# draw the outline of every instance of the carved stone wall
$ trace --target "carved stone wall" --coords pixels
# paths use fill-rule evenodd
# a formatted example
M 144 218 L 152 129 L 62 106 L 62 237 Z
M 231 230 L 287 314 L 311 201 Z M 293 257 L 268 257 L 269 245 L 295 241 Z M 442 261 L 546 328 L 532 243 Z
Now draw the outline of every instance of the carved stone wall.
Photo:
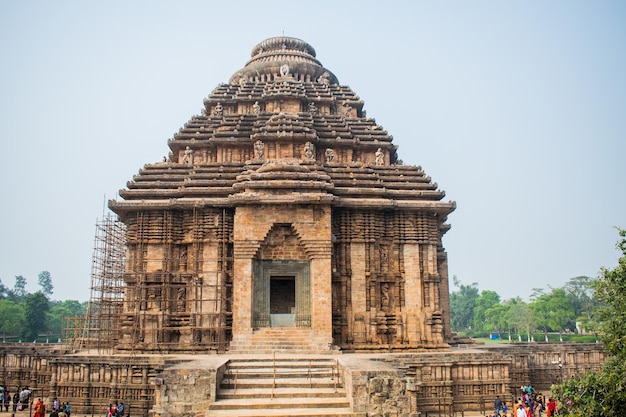
M 36 398 L 42 397 L 49 409 L 54 398 L 58 398 L 62 402 L 70 402 L 73 414 L 90 414 L 101 415 L 109 404 L 116 401 L 123 401 L 132 415 L 146 416 L 155 403 L 155 392 L 151 384 L 156 375 L 161 372 L 166 365 L 166 359 L 161 356 L 116 356 L 105 354 L 93 354 L 79 355 L 73 354 L 59 346 L 40 346 L 10 345 L 0 347 L 0 381 L 3 381 L 13 394 L 18 387 L 28 386 Z
M 599 344 L 545 343 L 491 346 L 412 353 L 362 354 L 346 354 L 337 356 L 353 412 L 366 412 L 373 416 L 393 415 L 406 416 L 429 413 L 491 410 L 495 394 L 509 402 L 516 395 L 520 386 L 529 384 L 540 390 L 547 390 L 550 384 L 563 378 L 568 378 L 587 370 L 599 370 L 607 354 Z M 77 415 L 103 412 L 110 401 L 123 400 L 134 416 L 187 417 L 201 415 L 214 399 L 228 356 L 124 355 L 74 354 L 58 346 L 6 345 L 0 346 L 0 378 L 13 393 L 17 386 L 29 386 L 37 397 L 42 396 L 48 405 L 56 396 L 62 401 L 69 401 Z M 562 368 L 557 366 L 560 356 Z
M 391 349 L 424 348 L 435 348 L 444 346 L 449 303 L 447 292 L 442 292 L 442 282 L 447 281 L 446 257 L 440 245 L 439 222 L 436 217 L 425 213 L 394 211 L 364 211 L 335 209 L 333 220 L 334 251 L 333 256 L 333 326 L 335 343 L 348 350 L 360 350 L 375 349 L 383 345 Z
M 113 321 L 120 327 L 114 332 L 116 349 L 166 352 L 185 351 L 225 350 L 230 339 L 230 318 L 232 314 L 232 279 L 233 273 L 232 246 L 233 210 L 213 209 L 165 210 L 127 213 L 122 217 L 127 226 L 127 255 L 124 296 L 120 317 Z

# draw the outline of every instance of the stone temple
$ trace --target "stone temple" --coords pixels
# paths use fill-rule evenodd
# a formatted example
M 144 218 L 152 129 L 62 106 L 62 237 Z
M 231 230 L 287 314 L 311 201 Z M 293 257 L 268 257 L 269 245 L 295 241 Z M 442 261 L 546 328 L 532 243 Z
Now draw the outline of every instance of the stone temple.
M 443 201 L 444 194 L 420 167 L 403 165 L 390 135 L 365 114 L 360 98 L 317 60 L 315 50 L 301 39 L 278 37 L 259 42 L 246 65 L 205 99 L 202 114 L 192 117 L 168 142 L 171 153 L 161 162 L 145 165 L 108 206 L 116 215 L 97 225 L 92 272 L 92 293 L 88 316 L 68 320 L 63 344 L 0 343 L 0 382 L 12 392 L 24 385 L 50 406 L 54 398 L 72 403 L 72 416 L 100 415 L 114 401 L 123 401 L 132 417 L 305 416 L 340 416 L 349 417 L 486 415 L 497 394 L 510 405 L 522 384 L 543 390 L 577 372 L 599 369 L 605 354 L 600 344 L 530 343 L 478 346 L 451 333 L 447 261 L 441 238 L 449 228 L 446 221 L 456 204 Z
M 124 308 L 117 347 L 175 352 L 204 350 L 257 351 L 271 348 L 267 343 L 280 337 L 282 347 L 301 351 L 441 348 L 450 339 L 447 260 L 441 238 L 449 227 L 445 220 L 456 204 L 442 201 L 445 194 L 420 167 L 403 165 L 390 134 L 365 114 L 363 101 L 316 58 L 316 52 L 308 43 L 296 38 L 278 37 L 265 40 L 254 47 L 248 63 L 206 97 L 201 115 L 193 116 L 168 142 L 171 152 L 164 162 L 145 165 L 119 194 L 123 201 L 110 201 L 109 206 L 126 225 L 128 252 L 125 277 Z

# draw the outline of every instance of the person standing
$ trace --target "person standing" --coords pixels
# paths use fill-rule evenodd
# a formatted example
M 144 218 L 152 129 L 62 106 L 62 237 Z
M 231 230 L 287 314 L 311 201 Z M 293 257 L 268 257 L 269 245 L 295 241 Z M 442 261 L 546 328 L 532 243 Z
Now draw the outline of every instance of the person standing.
M 496 396 L 496 400 L 495 398 L 494 403 L 495 415 L 497 416 L 501 416 L 501 412 L 503 405 L 503 403 L 499 396 Z
M 45 417 L 45 406 L 41 398 L 39 398 L 35 404 L 34 407 L 34 416 L 37 417 Z
M 518 409 L 517 407 L 516 416 L 514 417 L 527 417 L 527 413 L 526 412 L 523 404 L 519 404 Z
M 119 406 L 117 408 L 117 413 L 118 417 L 124 417 L 125 410 L 125 406 L 123 402 L 120 402 Z
M 19 400 L 20 402 L 19 388 L 19 386 L 17 390 L 14 394 L 13 397 L 13 411 L 14 413 L 17 411 Z
M 11 396 L 8 388 L 6 388 L 4 398 L 4 402 L 5 412 L 8 412 L 11 399 Z M 1 403 L 0 406 L 0 410 L 2 406 L 2 404 Z

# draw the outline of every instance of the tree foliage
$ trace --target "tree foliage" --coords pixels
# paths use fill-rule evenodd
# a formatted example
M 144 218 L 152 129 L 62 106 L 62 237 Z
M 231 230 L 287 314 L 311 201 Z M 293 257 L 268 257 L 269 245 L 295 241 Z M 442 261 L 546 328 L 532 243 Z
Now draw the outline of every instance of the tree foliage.
M 476 305 L 476 300 L 479 295 L 477 282 L 470 285 L 464 285 L 455 277 L 453 277 L 453 284 L 460 289 L 459 290 L 450 294 L 451 325 L 453 329 L 458 330 L 470 329 L 474 321 L 474 309 Z
M 7 299 L 2 299 L 0 302 L 0 317 L 3 317 L 0 321 L 0 332 L 2 333 L 2 337 L 19 335 L 24 327 L 24 310 L 23 305 Z
M 13 296 L 18 299 L 23 297 L 27 295 L 26 288 L 27 282 L 26 280 L 23 276 L 19 275 L 15 277 L 14 289 L 13 287 L 12 294 Z
M 619 230 L 621 238 L 617 247 L 623 252 L 615 269 L 602 269 L 600 276 L 593 286 L 595 290 L 595 296 L 601 305 L 597 312 L 600 334 L 602 341 L 610 356 L 599 373 L 588 372 L 581 377 L 572 378 L 557 386 L 553 386 L 553 391 L 563 405 L 563 415 L 593 417 L 620 417 L 626 415 L 626 357 L 626 231 Z
M 41 292 L 36 292 L 36 293 L 28 295 L 25 302 L 25 319 L 26 325 L 23 332 L 23 335 L 26 340 L 35 340 L 39 334 L 45 332 L 47 328 L 47 319 L 46 315 L 49 310 L 49 299 Z
M 48 328 L 48 332 L 59 336 L 62 333 L 64 320 L 69 317 L 74 317 L 83 316 L 87 308 L 87 302 L 80 303 L 79 301 L 73 300 L 67 300 L 63 301 L 54 301 L 50 303 L 50 309 L 47 316 Z
M 477 331 L 490 331 L 497 327 L 497 323 L 489 322 L 487 320 L 487 316 L 491 316 L 489 309 L 492 309 L 500 304 L 500 296 L 495 291 L 489 290 L 483 290 L 475 302 L 474 315 L 474 326 Z
M 47 296 L 51 296 L 53 292 L 53 286 L 51 276 L 49 272 L 47 271 L 41 271 L 38 276 L 38 283 L 39 285 L 42 289 L 43 294 Z

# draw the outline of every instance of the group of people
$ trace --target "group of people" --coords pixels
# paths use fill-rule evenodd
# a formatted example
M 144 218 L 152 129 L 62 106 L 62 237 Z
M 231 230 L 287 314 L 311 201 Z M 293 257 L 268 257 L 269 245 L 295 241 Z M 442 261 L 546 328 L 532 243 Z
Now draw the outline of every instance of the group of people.
M 23 410 L 28 408 L 31 401 L 32 391 L 27 387 L 18 387 L 13 394 L 8 387 L 4 385 L 0 385 L 0 412 L 4 406 L 4 412 L 9 412 L 9 408 L 12 402 L 12 411 L 15 412 Z
M 70 417 L 71 413 L 71 406 L 69 402 L 61 403 L 55 396 L 52 406 L 52 410 L 49 417 Z M 45 414 L 45 405 L 43 408 Z
M 510 417 L 543 417 L 543 412 L 548 417 L 552 417 L 558 415 L 558 407 L 555 399 L 550 397 L 546 404 L 544 396 L 540 393 L 536 393 L 531 386 L 521 386 L 521 395 L 517 399 L 511 411 Z M 505 417 L 509 416 L 507 407 L 504 401 L 498 395 L 494 401 L 494 407 L 495 411 L 492 417 Z
M 106 416 L 104 417 L 123 417 L 125 414 L 125 406 L 123 402 L 119 402 L 119 404 L 116 400 L 115 405 L 111 403 L 107 409 Z
M 34 417 L 46 417 L 46 407 L 41 397 L 36 402 L 32 401 L 32 391 L 27 387 L 19 387 L 13 394 L 7 386 L 0 385 L 0 412 L 4 406 L 4 411 L 8 413 L 12 403 L 12 412 L 15 413 L 19 411 L 26 410 L 32 404 L 32 409 Z M 49 417 L 70 417 L 71 413 L 71 406 L 69 402 L 61 403 L 55 398 L 52 405 L 52 410 Z

